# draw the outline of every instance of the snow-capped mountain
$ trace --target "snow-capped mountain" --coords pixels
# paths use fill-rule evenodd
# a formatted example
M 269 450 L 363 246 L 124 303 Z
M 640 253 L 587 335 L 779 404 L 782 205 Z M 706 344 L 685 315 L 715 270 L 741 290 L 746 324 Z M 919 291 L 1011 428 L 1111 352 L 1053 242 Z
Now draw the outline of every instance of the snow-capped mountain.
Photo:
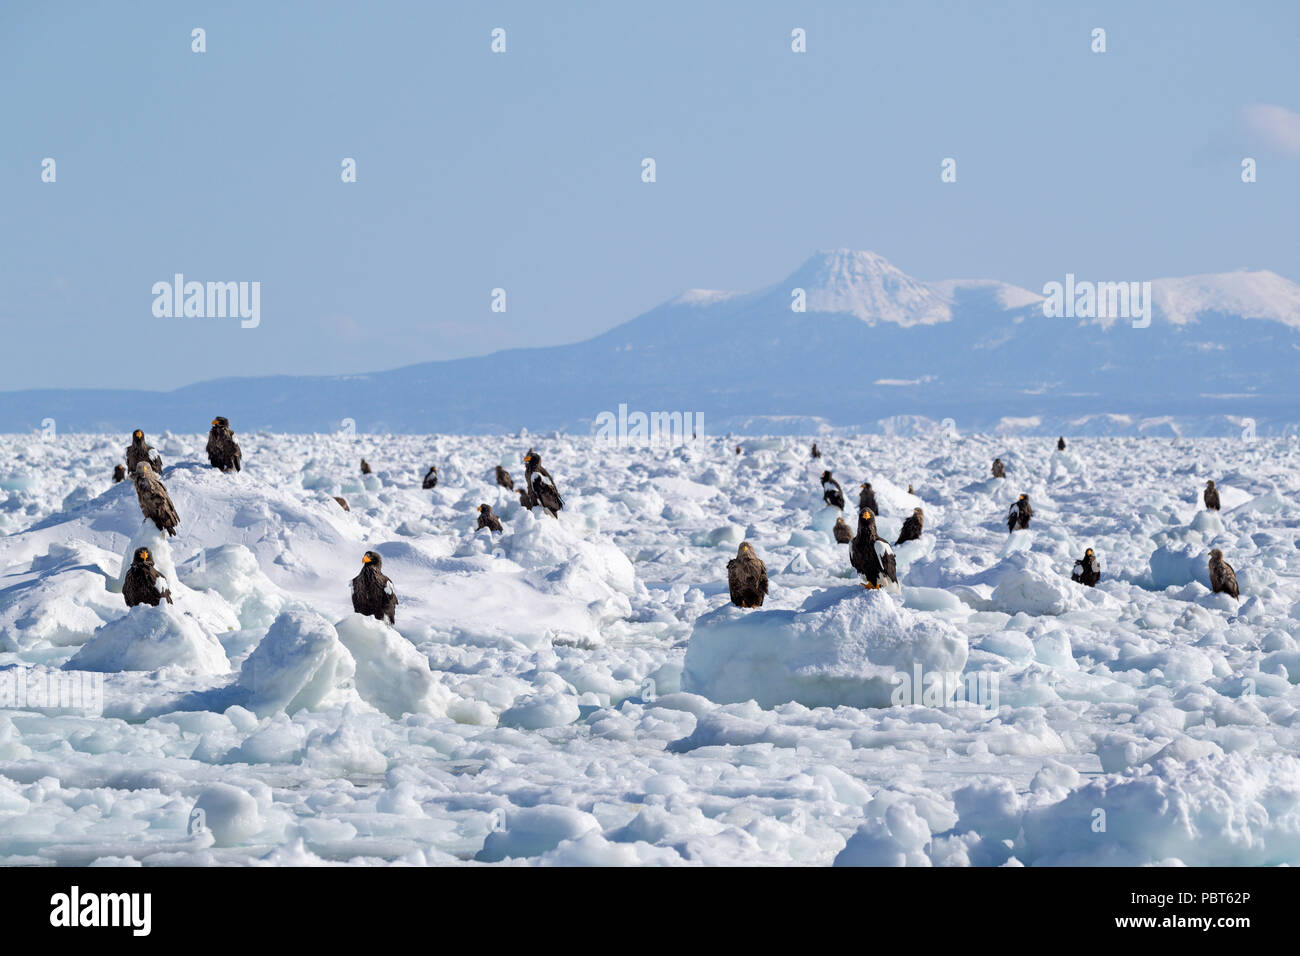
M 781 281 L 754 292 L 691 290 L 590 340 L 566 346 L 501 351 L 487 356 L 414 365 L 368 376 L 274 377 L 206 382 L 167 393 L 74 390 L 7 392 L 0 403 L 0 431 L 31 431 L 53 417 L 61 430 L 195 430 L 220 413 L 247 430 L 330 431 L 348 418 L 364 431 L 505 433 L 521 428 L 588 432 L 601 413 L 618 409 L 699 413 L 707 433 L 914 430 L 950 417 L 959 431 L 1019 431 L 1084 434 L 1240 434 L 1250 418 L 1259 434 L 1281 431 L 1300 420 L 1300 392 L 1295 373 L 1300 354 L 1300 286 L 1272 273 L 1244 271 L 1152 281 L 1153 317 L 1147 328 L 1125 320 L 1048 317 L 1041 294 L 992 280 L 918 281 L 875 252 L 820 251 Z

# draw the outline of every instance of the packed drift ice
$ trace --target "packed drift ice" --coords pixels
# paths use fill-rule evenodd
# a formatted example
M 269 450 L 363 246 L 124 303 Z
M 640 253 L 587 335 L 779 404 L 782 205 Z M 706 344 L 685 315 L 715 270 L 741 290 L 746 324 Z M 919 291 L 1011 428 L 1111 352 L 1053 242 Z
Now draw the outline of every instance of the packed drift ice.
M 218 417 L 210 435 L 134 435 L 124 460 L 124 435 L 0 438 L 0 863 L 479 862 L 634 864 L 1300 864 L 1300 446 L 1284 440 L 1051 439 L 858 437 L 806 439 L 697 439 L 670 449 L 623 448 L 589 438 L 239 434 Z

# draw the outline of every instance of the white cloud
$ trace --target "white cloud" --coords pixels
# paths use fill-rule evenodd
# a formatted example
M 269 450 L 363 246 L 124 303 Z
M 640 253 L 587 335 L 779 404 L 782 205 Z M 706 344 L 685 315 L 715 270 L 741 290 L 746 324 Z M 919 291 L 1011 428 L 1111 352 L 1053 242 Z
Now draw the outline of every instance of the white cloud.
M 1271 143 L 1290 154 L 1300 156 L 1300 113 L 1275 105 L 1253 105 L 1243 110 L 1243 116 L 1248 127 L 1265 138 Z

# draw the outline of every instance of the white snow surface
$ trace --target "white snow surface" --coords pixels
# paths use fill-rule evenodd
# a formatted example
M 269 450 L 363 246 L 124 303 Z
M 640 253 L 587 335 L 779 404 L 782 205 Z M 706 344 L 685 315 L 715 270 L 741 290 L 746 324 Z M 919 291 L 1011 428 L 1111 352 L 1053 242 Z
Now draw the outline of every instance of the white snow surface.
M 567 435 L 475 436 L 285 435 L 241 432 L 246 470 L 225 476 L 205 465 L 202 435 L 148 436 L 169 462 L 163 477 L 182 520 L 173 539 L 142 521 L 132 486 L 109 482 L 127 435 L 0 436 L 0 864 L 392 863 L 494 865 L 806 865 L 1300 864 L 1300 444 L 1279 440 L 1072 439 L 1062 455 L 1051 440 L 979 435 L 818 437 L 824 459 L 808 461 L 809 438 L 702 438 L 679 449 L 618 448 Z M 880 535 L 891 543 L 914 506 L 926 509 L 923 539 L 896 548 L 902 593 L 866 592 L 833 536 L 818 477 L 828 467 L 844 485 L 851 527 L 859 482 L 874 483 Z M 534 446 L 568 503 L 559 519 L 527 512 L 491 479 L 498 462 L 522 478 L 521 453 Z M 379 552 L 399 598 L 395 626 L 352 613 L 349 586 L 367 549 Z M 737 610 L 728 601 L 725 565 L 745 539 L 767 563 L 772 588 L 763 609 Z M 120 593 L 124 563 L 137 546 L 149 546 L 176 604 L 127 610 Z M 19 681 L 74 679 L 84 670 L 103 682 L 102 707 L 40 706 L 11 697 Z M 1242 601 L 1209 593 L 1206 560 L 1219 547 L 1238 572 Z M 1072 584 L 1069 571 L 1088 546 L 1098 554 L 1103 578 L 1095 590 Z M 1007 535 L 1004 515 L 1021 492 L 1036 510 L 1030 530 Z M 944 690 L 895 703 L 900 678 L 924 674 Z M 504 534 L 473 531 L 480 502 L 502 516 Z M 1209 477 L 1219 485 L 1223 511 L 1204 512 L 1199 493 Z M 419 489 L 429 464 L 439 465 L 439 487 Z M 987 477 L 994 456 L 1007 463 L 1008 480 Z

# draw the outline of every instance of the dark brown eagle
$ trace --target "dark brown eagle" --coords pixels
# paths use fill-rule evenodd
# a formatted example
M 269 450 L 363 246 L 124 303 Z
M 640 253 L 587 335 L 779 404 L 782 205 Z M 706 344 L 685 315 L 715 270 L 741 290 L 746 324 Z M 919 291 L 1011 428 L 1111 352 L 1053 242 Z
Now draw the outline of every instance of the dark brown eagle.
M 851 530 L 844 520 L 843 516 L 839 516 L 836 520 L 833 530 L 834 537 L 837 543 L 843 544 L 851 542 L 853 535 Z
M 435 488 L 438 482 L 438 478 L 436 466 L 431 466 L 422 481 L 422 489 L 426 490 Z
M 1095 587 L 1101 576 L 1098 562 L 1093 550 L 1089 547 L 1085 552 L 1084 556 L 1075 562 L 1071 577 L 1072 581 L 1084 584 L 1089 587 Z
M 919 539 L 922 534 L 924 519 L 923 509 L 915 508 L 913 514 L 906 519 L 903 525 L 898 538 L 895 543 L 897 545 L 905 542 Z
M 371 467 L 367 461 L 362 457 L 360 464 L 360 473 L 363 475 L 370 475 L 372 471 Z
M 1033 511 L 1027 494 L 1021 494 L 1018 501 L 1010 507 L 1007 520 L 1009 533 L 1019 530 L 1023 530 L 1028 528 L 1033 515 Z
M 511 491 L 515 490 L 514 481 L 510 474 L 501 465 L 497 465 L 495 469 L 495 476 L 496 482 L 499 486 Z
M 339 505 L 344 511 L 349 511 L 350 513 L 350 508 L 347 502 L 344 498 L 337 496 L 332 497 Z
M 352 603 L 355 612 L 367 616 L 386 621 L 392 626 L 395 622 L 395 609 L 398 603 L 397 595 L 390 579 L 382 573 L 382 557 L 374 551 L 367 551 L 363 557 L 363 569 L 351 582 Z
M 821 453 L 816 443 L 814 442 L 811 447 L 811 458 L 816 459 L 821 458 Z
M 1063 452 L 1066 448 L 1066 444 L 1065 440 L 1062 436 L 1058 438 L 1057 449 Z
M 1214 549 L 1210 551 L 1209 562 L 1209 571 L 1212 589 L 1213 593 L 1226 593 L 1239 601 L 1239 589 L 1234 570 L 1231 565 L 1226 562 L 1220 549 Z
M 142 604 L 157 606 L 163 599 L 169 604 L 174 604 L 167 580 L 155 567 L 152 556 L 147 548 L 141 547 L 134 552 L 133 559 L 124 579 L 122 592 L 127 606 L 132 607 Z
M 736 557 L 729 560 L 727 565 L 729 589 L 731 601 L 735 606 L 746 608 L 761 607 L 768 592 L 768 581 L 765 563 L 757 557 L 751 544 L 745 540 L 739 546 Z
M 115 466 L 112 479 L 114 484 L 119 483 L 125 479 L 126 473 L 124 466 L 120 463 Z
M 1219 511 L 1221 507 L 1220 497 L 1214 481 L 1208 480 L 1203 493 L 1204 501 L 1206 508 L 1210 510 Z
M 863 509 L 859 516 L 857 532 L 851 543 L 850 557 L 851 565 L 861 575 L 863 587 L 870 589 L 887 588 L 892 584 L 897 587 L 896 558 L 888 543 L 878 537 L 874 513 L 868 509 Z
M 996 478 L 1006 478 L 1005 468 L 1000 458 L 995 458 L 992 464 L 992 476 Z
M 533 502 L 542 506 L 554 517 L 558 517 L 558 511 L 563 509 L 564 503 L 550 474 L 542 465 L 540 456 L 531 449 L 523 458 L 526 468 L 525 483 L 530 490 Z
M 486 528 L 495 533 L 499 533 L 503 532 L 503 527 L 499 518 L 492 511 L 490 504 L 484 503 L 478 507 L 478 517 L 476 525 L 476 530 Z
M 213 419 L 206 447 L 210 463 L 214 467 L 223 472 L 240 471 L 242 463 L 241 449 L 234 439 L 234 435 L 226 418 L 219 416 Z
M 133 433 L 131 444 L 126 448 L 126 474 L 135 475 L 136 465 L 141 461 L 147 461 L 155 473 L 161 475 L 163 468 L 163 464 L 160 456 L 154 448 L 146 442 L 143 430 L 136 429 Z
M 142 461 L 137 464 L 133 481 L 142 513 L 146 519 L 152 520 L 157 528 L 171 536 L 175 536 L 175 529 L 179 522 L 179 517 L 165 487 L 159 478 L 155 476 L 148 462 Z
M 830 470 L 826 470 L 822 473 L 821 480 L 824 502 L 828 505 L 842 510 L 845 503 L 842 488 L 838 481 L 834 479 Z
M 859 511 L 866 510 L 870 510 L 873 514 L 880 514 L 871 484 L 869 483 L 861 483 L 858 506 Z

